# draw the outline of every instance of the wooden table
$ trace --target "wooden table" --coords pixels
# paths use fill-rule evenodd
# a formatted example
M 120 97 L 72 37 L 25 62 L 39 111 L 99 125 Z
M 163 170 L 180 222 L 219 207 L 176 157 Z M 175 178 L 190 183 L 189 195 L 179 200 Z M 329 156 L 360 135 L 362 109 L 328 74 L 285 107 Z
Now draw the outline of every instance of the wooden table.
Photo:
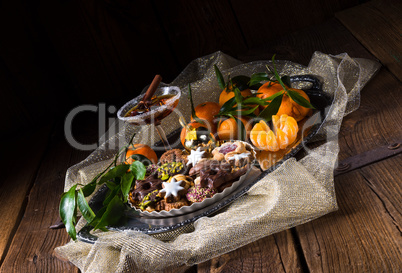
M 346 52 L 351 56 L 379 60 L 384 66 L 362 92 L 360 109 L 344 118 L 339 136 L 340 152 L 339 157 L 341 169 L 336 170 L 335 184 L 339 210 L 303 225 L 266 237 L 234 251 L 196 266 L 180 268 L 182 272 L 402 272 L 402 181 L 401 177 L 402 109 L 401 67 L 402 51 L 400 5 L 381 5 L 377 0 L 342 12 L 327 22 L 283 36 L 261 48 L 256 48 L 245 52 L 241 59 L 245 61 L 268 59 L 276 52 L 278 59 L 285 59 L 307 65 L 314 51 L 335 54 Z M 58 219 L 58 203 L 63 190 L 66 169 L 84 159 L 90 152 L 76 150 L 67 143 L 64 136 L 63 119 L 56 119 L 50 123 L 45 123 L 37 130 L 15 139 L 15 143 L 8 143 L 2 147 L 2 153 L 10 156 L 2 162 L 2 174 L 0 182 L 1 217 L 0 250 L 0 272 L 79 272 L 74 265 L 56 258 L 53 249 L 68 242 L 69 238 L 64 229 L 49 229 Z M 96 114 L 79 118 L 73 124 L 73 134 L 80 143 L 96 143 L 98 134 Z

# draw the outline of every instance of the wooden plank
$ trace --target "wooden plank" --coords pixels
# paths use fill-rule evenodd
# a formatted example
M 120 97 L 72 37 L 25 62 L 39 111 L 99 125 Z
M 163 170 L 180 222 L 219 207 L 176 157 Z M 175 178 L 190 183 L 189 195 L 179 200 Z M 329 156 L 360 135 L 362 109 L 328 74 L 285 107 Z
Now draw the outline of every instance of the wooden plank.
M 13 141 L 8 141 L 7 144 L 2 143 L 1 148 L 3 157 L 1 158 L 2 174 L 0 181 L 0 199 L 2 203 L 0 207 L 0 215 L 2 215 L 2 219 L 0 222 L 0 265 L 4 259 L 12 239 L 22 217 L 27 202 L 26 197 L 33 183 L 40 164 L 48 143 L 51 130 L 50 123 L 49 126 L 44 126 L 29 134 L 29 140 L 26 136 L 16 135 Z
M 275 53 L 277 60 L 287 60 L 307 66 L 314 52 L 317 51 L 334 55 L 347 52 L 351 56 L 357 58 L 362 58 L 375 59 L 359 42 L 340 22 L 335 19 L 331 19 L 321 24 L 304 28 L 298 31 L 281 36 L 276 39 L 267 42 L 262 45 L 250 49 L 243 54 L 238 56 L 239 59 L 245 61 L 270 60 Z M 338 41 L 342 41 L 341 45 Z
M 321 1 L 309 0 L 305 1 L 289 0 L 273 1 L 255 0 L 251 1 L 231 0 L 231 4 L 235 13 L 238 23 L 246 40 L 247 45 L 251 48 L 255 48 L 281 37 L 309 26 L 320 24 L 333 17 L 335 12 L 357 5 L 360 1 L 354 0 L 350 1 L 340 0 Z M 304 39 L 297 42 L 303 41 L 304 46 Z
M 361 105 L 359 109 L 344 118 L 339 136 L 339 142 L 341 151 L 339 156 L 340 160 L 358 154 L 374 149 L 381 146 L 390 145 L 399 140 L 402 135 L 402 128 L 399 123 L 402 119 L 401 107 L 402 93 L 402 84 L 388 71 L 383 68 L 367 86 L 361 91 Z
M 379 0 L 374 0 L 358 6 L 337 13 L 336 16 L 355 36 L 371 53 L 375 56 L 402 82 L 402 38 L 400 34 L 402 27 L 402 2 L 397 0 L 389 0 L 385 1 Z
M 214 1 L 210 0 L 204 1 L 187 1 L 181 0 L 169 1 L 157 0 L 155 3 L 155 8 L 157 12 L 157 16 L 163 28 L 166 32 L 176 58 L 182 70 L 188 63 L 194 59 L 214 52 L 220 50 L 232 56 L 236 56 L 241 52 L 247 49 L 246 44 L 243 38 L 230 5 L 227 1 Z
M 211 272 L 303 272 L 301 263 L 297 254 L 295 242 L 290 230 L 286 230 L 277 234 L 263 238 L 237 250 L 231 252 L 198 265 L 198 272 L 202 273 Z
M 399 236 L 402 235 L 402 186 L 400 172 L 400 168 L 402 161 L 402 155 L 398 155 L 393 158 L 379 162 L 373 166 L 369 166 L 362 168 L 360 172 L 368 186 L 378 197 L 381 201 L 383 206 L 381 210 L 382 212 L 390 217 L 389 221 L 392 222 L 391 229 L 393 231 L 400 248 L 402 245 L 402 238 Z M 402 260 L 400 260 L 401 264 Z
M 66 171 L 70 166 L 79 162 L 88 155 L 89 151 L 79 151 L 70 146 L 65 140 L 62 121 L 60 122 L 51 139 L 48 151 L 45 156 L 36 175 L 35 181 L 29 194 L 24 215 L 19 225 L 3 263 L 0 272 L 32 272 L 36 271 L 45 272 L 78 272 L 77 268 L 71 264 L 60 261 L 54 256 L 53 251 L 55 247 L 62 245 L 68 242 L 69 238 L 64 229 L 49 229 L 59 218 L 58 213 L 58 209 L 60 198 L 64 188 L 64 180 Z M 87 141 L 96 141 L 97 134 L 90 134 L 86 136 Z M 87 119 L 86 127 L 96 124 L 93 120 Z M 12 204 L 19 204 L 17 200 L 12 200 Z M 84 138 L 81 134 L 81 137 L 77 136 L 77 140 Z M 25 198 L 25 194 L 19 194 Z
M 339 211 L 323 217 L 309 223 L 296 227 L 310 272 L 400 272 L 402 265 L 402 243 L 401 230 L 402 222 L 401 213 L 402 209 L 401 199 L 400 166 L 402 162 L 402 155 L 394 157 L 353 172 L 337 177 L 336 182 L 336 189 L 339 207 Z

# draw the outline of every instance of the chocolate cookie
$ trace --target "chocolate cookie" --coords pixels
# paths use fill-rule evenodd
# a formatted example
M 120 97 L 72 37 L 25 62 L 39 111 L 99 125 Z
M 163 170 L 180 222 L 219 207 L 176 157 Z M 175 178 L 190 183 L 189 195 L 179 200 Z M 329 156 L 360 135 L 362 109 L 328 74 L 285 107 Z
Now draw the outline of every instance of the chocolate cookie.
M 142 210 L 154 210 L 153 208 L 157 202 L 161 199 L 158 194 L 159 192 L 159 190 L 154 190 L 146 195 L 138 205 L 138 207 Z
M 233 169 L 230 163 L 224 161 L 220 164 L 216 164 L 215 160 L 209 160 L 208 164 L 203 164 L 199 169 L 199 179 L 198 184 L 202 187 L 207 187 L 215 189 L 221 192 L 225 188 L 231 185 L 231 183 L 247 172 L 248 166 L 245 167 Z
M 224 169 L 228 171 L 230 171 L 232 170 L 232 166 L 228 163 L 224 161 L 212 160 L 203 160 L 198 163 L 193 167 L 189 170 L 189 175 L 192 176 L 199 176 L 201 170 L 207 170 L 211 169 L 213 170 Z
M 165 181 L 168 180 L 175 175 L 179 174 L 183 174 L 187 172 L 187 168 L 186 165 L 181 162 L 172 162 L 168 163 L 165 163 L 160 166 L 157 170 L 157 177 Z
M 189 189 L 186 195 L 187 199 L 191 202 L 201 202 L 205 200 L 207 198 L 211 198 L 217 192 L 215 189 L 209 188 L 204 188 L 199 185 L 197 185 L 190 188 Z
M 173 149 L 168 151 L 167 151 L 161 155 L 160 160 L 159 160 L 161 164 L 169 163 L 174 162 L 180 162 L 184 164 L 185 166 L 187 163 L 187 156 L 188 154 L 179 149 Z
M 137 180 L 134 189 L 130 192 L 129 197 L 130 200 L 132 204 L 137 204 L 143 201 L 144 197 L 148 194 L 156 190 L 158 190 L 162 189 L 162 180 L 153 176 L 149 176 L 144 180 Z

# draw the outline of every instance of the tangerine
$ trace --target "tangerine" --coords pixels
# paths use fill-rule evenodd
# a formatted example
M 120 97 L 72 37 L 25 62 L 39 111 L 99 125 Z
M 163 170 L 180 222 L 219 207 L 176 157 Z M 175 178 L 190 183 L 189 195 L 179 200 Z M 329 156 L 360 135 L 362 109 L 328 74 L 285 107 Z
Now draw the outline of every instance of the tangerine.
M 129 147 L 126 153 L 126 159 L 125 163 L 128 164 L 132 164 L 135 160 L 130 156 L 137 154 L 145 156 L 148 159 L 154 164 L 156 164 L 158 162 L 158 158 L 155 152 L 150 146 L 143 144 L 134 144 Z
M 228 118 L 219 122 L 218 127 L 217 134 L 219 139 L 221 140 L 240 139 L 240 134 L 237 121 L 233 118 Z M 249 137 L 250 133 L 252 127 L 250 122 L 250 118 L 246 117 L 241 117 L 237 116 L 236 118 L 240 120 L 243 124 L 246 130 L 247 139 Z
M 214 133 L 216 132 L 216 122 L 215 117 L 220 111 L 221 106 L 218 103 L 214 102 L 205 102 L 196 106 L 194 110 L 195 111 L 195 115 L 200 119 L 204 121 L 209 124 L 205 124 L 207 128 L 210 127 L 210 131 Z M 191 121 L 195 121 L 193 117 L 191 117 Z
M 298 125 L 296 120 L 292 117 L 285 114 L 279 115 L 272 115 L 273 130 L 262 120 L 254 125 L 250 133 L 250 139 L 253 145 L 257 148 L 261 150 L 270 151 L 275 152 L 281 149 L 285 149 L 296 140 L 298 129 Z
M 226 87 L 225 89 L 223 89 L 220 95 L 219 100 L 219 105 L 222 106 L 223 106 L 225 102 L 226 102 L 235 96 L 234 92 L 229 89 L 229 92 Z M 252 93 L 250 89 L 246 89 L 240 92 L 243 97 L 247 97 L 252 96 Z
M 282 99 L 281 105 L 276 115 L 280 115 L 285 114 L 292 117 L 297 121 L 301 120 L 310 113 L 311 109 L 303 107 L 294 101 L 285 93 Z M 283 87 L 279 83 L 275 82 L 267 82 L 260 87 L 257 92 L 257 97 L 264 99 L 269 97 L 279 92 L 283 91 Z M 297 92 L 306 99 L 306 100 L 310 102 L 310 100 L 308 96 L 303 90 L 291 88 L 287 89 Z
M 277 82 L 266 82 L 258 89 L 257 94 L 256 96 L 262 99 L 268 98 L 278 92 L 283 90 L 283 87 Z

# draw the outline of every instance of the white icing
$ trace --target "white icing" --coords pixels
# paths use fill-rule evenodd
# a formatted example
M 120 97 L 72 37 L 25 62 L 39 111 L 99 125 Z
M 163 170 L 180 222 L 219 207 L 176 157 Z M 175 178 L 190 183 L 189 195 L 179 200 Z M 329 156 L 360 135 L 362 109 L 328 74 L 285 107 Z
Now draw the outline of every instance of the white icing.
M 179 184 L 181 184 L 183 180 L 177 182 L 175 178 L 171 178 L 173 179 L 169 182 L 163 182 L 163 186 L 164 188 L 159 192 L 166 192 L 165 197 L 168 197 L 172 195 L 176 197 L 178 196 L 178 193 L 179 191 L 185 189 Z
M 244 152 L 246 153 L 235 154 L 232 156 L 228 157 L 228 160 L 233 160 L 237 161 L 245 158 L 250 158 L 248 157 L 252 154 L 249 152 Z
M 201 149 L 202 148 L 198 147 L 197 150 L 191 150 L 191 154 L 187 156 L 187 160 L 188 159 L 187 165 L 192 164 L 193 166 L 197 163 L 202 159 L 205 152 L 206 151 L 201 151 Z

